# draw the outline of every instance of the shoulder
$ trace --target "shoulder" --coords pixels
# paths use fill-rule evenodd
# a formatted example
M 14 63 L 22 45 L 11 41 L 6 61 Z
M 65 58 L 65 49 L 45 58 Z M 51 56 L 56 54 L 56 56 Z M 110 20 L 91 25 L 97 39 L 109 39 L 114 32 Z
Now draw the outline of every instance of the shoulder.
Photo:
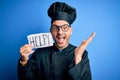
M 69 48 L 72 49 L 76 49 L 77 47 L 77 46 L 70 44 L 69 43 Z M 88 51 L 86 49 L 83 54 L 83 57 L 86 57 L 88 55 Z
M 84 58 L 88 56 L 88 52 L 89 51 L 85 50 L 82 57 Z
M 72 50 L 76 48 L 77 47 L 71 44 L 69 44 L 69 49 L 73 49 Z
M 82 59 L 84 62 L 85 63 L 89 61 L 88 55 L 88 51 L 86 50 L 85 50 L 82 56 Z

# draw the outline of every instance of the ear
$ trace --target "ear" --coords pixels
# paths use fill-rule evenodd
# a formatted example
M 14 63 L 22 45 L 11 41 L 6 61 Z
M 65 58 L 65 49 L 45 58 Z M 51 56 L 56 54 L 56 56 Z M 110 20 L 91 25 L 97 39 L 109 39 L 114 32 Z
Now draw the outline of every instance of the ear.
M 71 34 L 70 32 L 71 36 L 72 34 L 72 27 L 70 27 Z
M 50 26 L 50 31 L 52 34 L 51 28 Z

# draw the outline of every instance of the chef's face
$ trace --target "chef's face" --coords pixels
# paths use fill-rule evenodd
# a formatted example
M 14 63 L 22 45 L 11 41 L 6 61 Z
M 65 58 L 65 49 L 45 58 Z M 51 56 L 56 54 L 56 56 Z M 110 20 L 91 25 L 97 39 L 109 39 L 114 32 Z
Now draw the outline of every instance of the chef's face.
M 50 31 L 54 39 L 56 47 L 59 49 L 63 49 L 67 47 L 69 42 L 70 35 L 72 34 L 72 29 L 69 24 L 69 23 L 63 20 L 57 20 L 52 23 Z

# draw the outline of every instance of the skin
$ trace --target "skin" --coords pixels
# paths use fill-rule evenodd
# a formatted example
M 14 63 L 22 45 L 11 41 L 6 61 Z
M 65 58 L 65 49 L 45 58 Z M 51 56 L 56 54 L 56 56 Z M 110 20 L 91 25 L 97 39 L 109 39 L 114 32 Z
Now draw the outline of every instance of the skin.
M 55 41 L 55 44 L 58 49 L 63 49 L 67 47 L 69 42 L 69 39 L 72 33 L 72 29 L 73 28 L 69 27 L 69 30 L 65 32 L 62 31 L 60 27 L 60 30 L 56 32 L 53 32 L 50 28 L 50 31 Z M 68 22 L 61 20 L 57 20 L 53 22 L 52 25 L 55 25 L 60 26 L 66 24 L 70 25 L 68 23 Z
M 67 47 L 68 46 L 70 37 L 72 33 L 72 28 L 70 27 L 68 31 L 64 32 L 61 30 L 61 27 L 59 31 L 55 32 L 53 32 L 50 28 L 50 31 L 55 41 L 55 44 L 58 49 L 63 49 Z M 95 35 L 95 32 L 93 32 L 88 39 L 81 41 L 83 42 L 79 45 L 81 46 L 78 46 L 75 50 L 75 54 L 74 52 L 75 58 L 75 64 L 77 64 L 81 61 L 83 53 L 85 50 L 88 44 L 91 42 Z M 31 45 L 26 44 L 24 45 L 20 48 L 21 62 L 21 64 L 24 66 L 27 62 L 29 58 L 28 57 L 29 55 L 33 53 L 33 49 Z M 64 24 L 68 24 L 69 23 L 63 20 L 57 20 L 53 22 L 52 25 L 55 25 L 60 26 Z

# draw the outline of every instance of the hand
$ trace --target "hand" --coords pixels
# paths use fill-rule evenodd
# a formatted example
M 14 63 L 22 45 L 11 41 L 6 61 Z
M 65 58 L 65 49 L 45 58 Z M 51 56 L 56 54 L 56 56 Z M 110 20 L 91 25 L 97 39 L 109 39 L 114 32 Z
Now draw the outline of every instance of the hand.
M 29 55 L 33 53 L 35 51 L 32 50 L 32 46 L 27 44 L 26 44 L 20 48 L 21 61 L 21 62 L 23 65 L 26 64 L 29 58 Z
M 75 50 L 75 64 L 77 64 L 81 61 L 83 53 L 85 50 L 88 44 L 91 42 L 95 35 L 95 32 L 93 32 L 87 40 L 83 40 L 80 46 L 78 46 Z

